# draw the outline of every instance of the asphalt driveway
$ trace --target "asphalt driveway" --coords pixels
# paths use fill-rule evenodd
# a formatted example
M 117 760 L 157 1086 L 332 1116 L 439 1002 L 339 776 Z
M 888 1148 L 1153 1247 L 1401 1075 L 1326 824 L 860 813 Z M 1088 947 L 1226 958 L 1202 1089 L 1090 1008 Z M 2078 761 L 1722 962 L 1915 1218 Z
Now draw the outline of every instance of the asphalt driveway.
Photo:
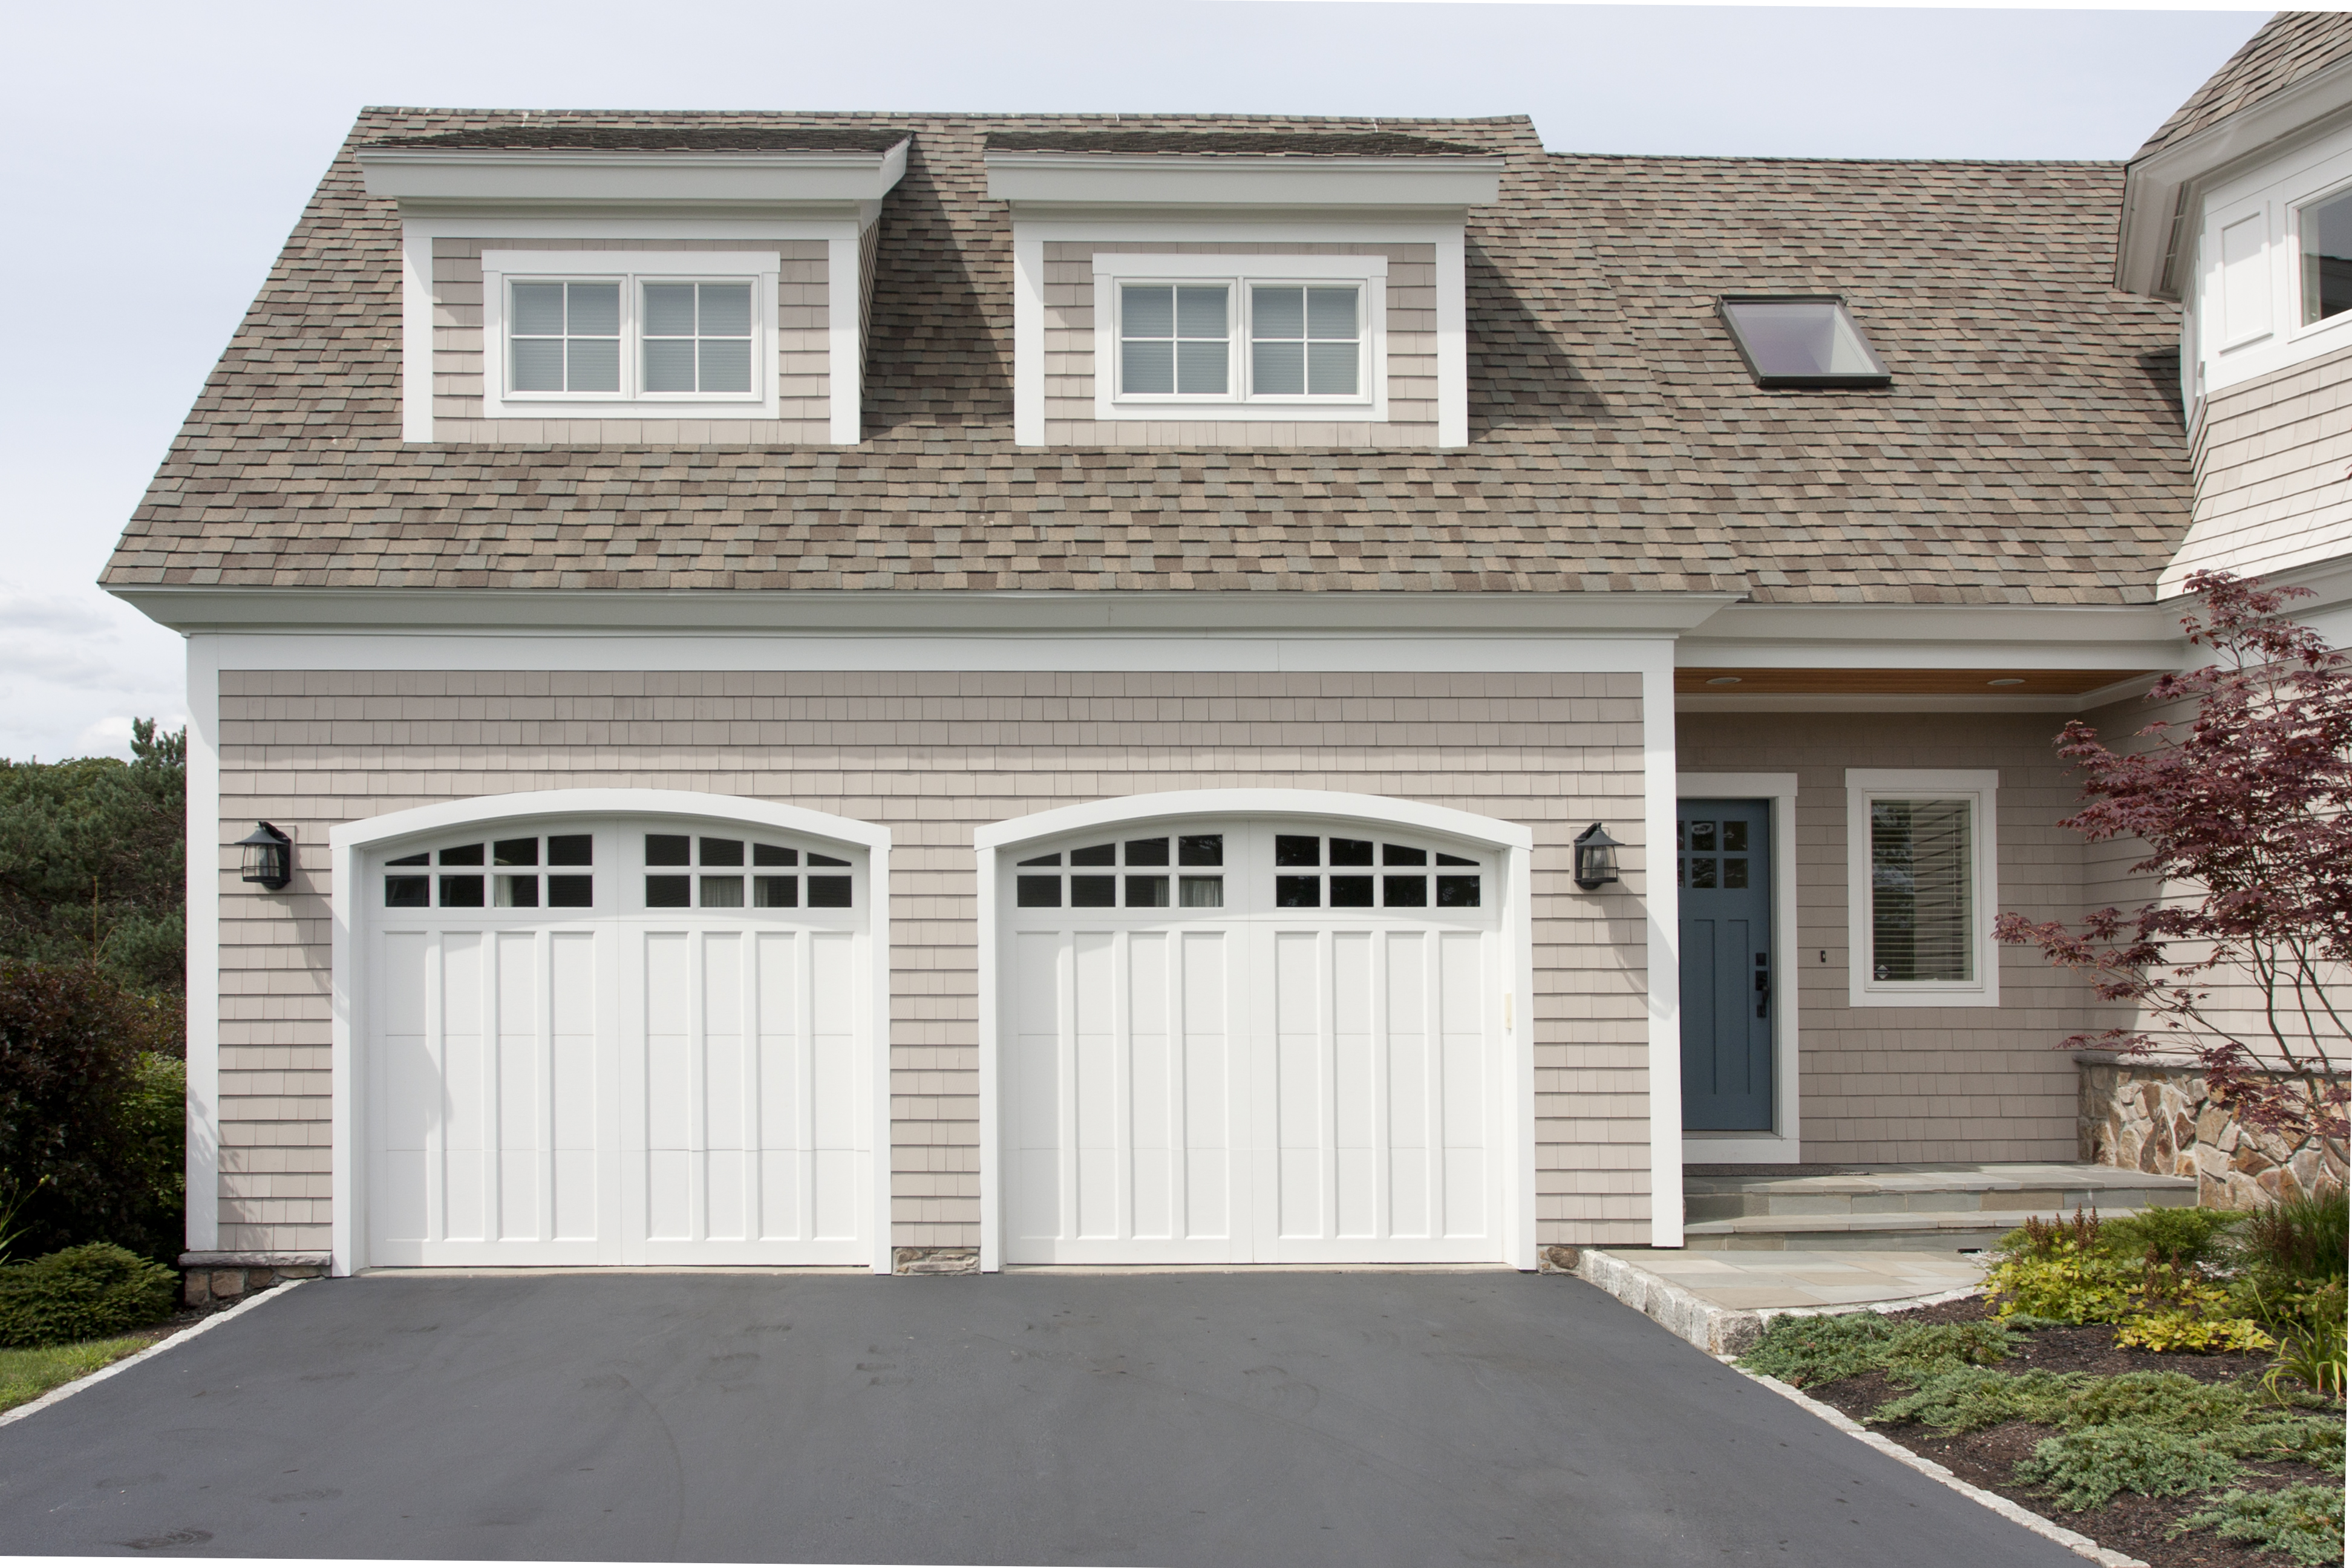
M 2079 1566 L 2079 1560 L 1836 1432 L 1579 1281 L 1524 1275 L 1263 1274 L 897 1279 L 660 1275 L 359 1279 L 310 1283 L 0 1433 L 0 1552 L 844 1563 L 1234 1565 L 1507 1563 Z

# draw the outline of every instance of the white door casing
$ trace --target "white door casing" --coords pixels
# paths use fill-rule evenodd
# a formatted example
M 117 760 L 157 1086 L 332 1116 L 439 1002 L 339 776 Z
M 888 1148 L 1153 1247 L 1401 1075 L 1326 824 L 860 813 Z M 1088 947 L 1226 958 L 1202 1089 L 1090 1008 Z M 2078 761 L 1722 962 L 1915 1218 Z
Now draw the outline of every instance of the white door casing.
M 1533 1268 L 1533 1078 L 1523 1016 L 1532 973 L 1527 914 L 1530 835 L 1520 826 L 1404 800 L 1308 791 L 1196 791 L 1093 803 L 982 830 L 983 1268 L 1023 1263 L 1496 1261 Z M 1177 847 L 1155 891 L 1155 865 L 1044 868 L 1020 862 L 1164 839 Z M 1421 863 L 1335 866 L 1338 837 Z M 1072 907 L 1082 874 L 1117 906 Z M 1022 877 L 1066 879 L 1031 904 Z M 1429 903 L 1391 906 L 1390 876 Z M 1181 864 L 1213 836 L 1219 866 Z M 1358 879 L 1346 895 L 1337 882 L 1276 884 L 1281 876 Z M 1223 882 L 1213 902 L 1184 883 L 1214 876 Z M 1328 900 L 1367 897 L 1376 882 L 1381 903 L 1336 908 Z M 1276 865 L 1278 837 L 1285 855 L 1314 854 L 1317 864 Z
M 337 1272 L 376 1265 L 852 1264 L 888 1270 L 887 977 L 876 953 L 887 926 L 887 830 L 821 813 L 743 799 L 666 791 L 574 790 L 473 799 L 370 819 L 334 829 L 334 1255 Z M 445 868 L 387 863 L 459 841 L 593 842 L 593 867 L 547 866 L 542 905 L 502 908 L 506 870 L 460 866 L 487 883 L 480 907 L 446 907 Z M 555 907 L 555 877 L 565 872 L 594 879 L 589 908 Z M 391 909 L 390 875 L 429 879 L 423 905 Z M 648 865 L 684 843 L 682 865 Z

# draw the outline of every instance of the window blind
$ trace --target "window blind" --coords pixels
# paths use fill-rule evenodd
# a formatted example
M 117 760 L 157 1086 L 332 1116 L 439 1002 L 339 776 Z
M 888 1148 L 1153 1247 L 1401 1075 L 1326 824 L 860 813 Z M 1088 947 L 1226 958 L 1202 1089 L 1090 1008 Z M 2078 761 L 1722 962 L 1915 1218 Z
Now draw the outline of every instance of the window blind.
M 1973 911 L 1972 803 L 1967 800 L 1874 799 L 1871 803 L 1872 975 L 1880 982 L 1972 983 L 1976 951 Z

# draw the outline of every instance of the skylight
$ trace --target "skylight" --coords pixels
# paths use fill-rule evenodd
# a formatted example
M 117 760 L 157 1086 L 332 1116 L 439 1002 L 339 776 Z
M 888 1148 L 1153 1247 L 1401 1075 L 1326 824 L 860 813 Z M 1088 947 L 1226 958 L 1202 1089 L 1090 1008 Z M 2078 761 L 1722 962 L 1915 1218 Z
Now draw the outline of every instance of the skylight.
M 1876 386 L 1890 384 L 1891 374 L 1838 296 L 1831 295 L 1740 295 L 1722 297 L 1717 307 L 1756 384 L 1768 387 Z

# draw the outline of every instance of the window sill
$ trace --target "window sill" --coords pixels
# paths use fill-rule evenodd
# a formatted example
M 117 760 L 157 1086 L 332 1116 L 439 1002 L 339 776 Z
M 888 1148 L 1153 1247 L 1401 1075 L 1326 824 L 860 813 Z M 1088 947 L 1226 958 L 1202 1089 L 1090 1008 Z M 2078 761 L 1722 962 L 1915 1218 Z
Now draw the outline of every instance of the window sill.
M 482 418 L 548 421 L 624 420 L 768 420 L 780 418 L 778 400 L 772 397 L 761 398 L 670 400 L 567 398 L 507 398 L 485 396 Z
M 1252 402 L 1190 403 L 1135 403 L 1114 400 L 1097 400 L 1094 416 L 1099 422 L 1200 422 L 1276 424 L 1319 423 L 1386 424 L 1385 410 L 1370 400 L 1354 403 L 1277 403 Z
M 1891 1007 L 1996 1007 L 2000 1005 L 1997 989 L 1982 986 L 1943 988 L 1900 989 L 1872 986 L 1850 991 L 1849 1006 L 1855 1009 Z

